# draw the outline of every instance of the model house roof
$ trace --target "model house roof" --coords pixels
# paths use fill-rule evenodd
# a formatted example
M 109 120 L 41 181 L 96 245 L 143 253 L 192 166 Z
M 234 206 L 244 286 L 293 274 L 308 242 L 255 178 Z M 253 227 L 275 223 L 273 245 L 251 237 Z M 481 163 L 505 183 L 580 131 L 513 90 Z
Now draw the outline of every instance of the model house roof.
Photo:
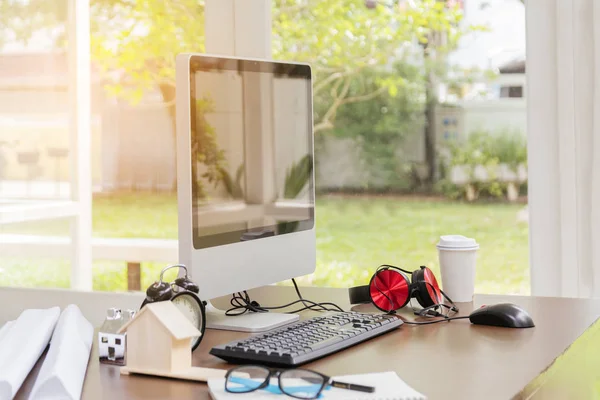
M 172 336 L 178 340 L 200 336 L 201 332 L 193 325 L 171 301 L 163 301 L 145 305 L 136 315 L 133 319 L 119 329 L 118 333 L 120 334 L 126 332 L 130 325 L 135 324 L 144 314 L 148 313 L 152 314 L 157 318 L 155 319 L 166 328 Z

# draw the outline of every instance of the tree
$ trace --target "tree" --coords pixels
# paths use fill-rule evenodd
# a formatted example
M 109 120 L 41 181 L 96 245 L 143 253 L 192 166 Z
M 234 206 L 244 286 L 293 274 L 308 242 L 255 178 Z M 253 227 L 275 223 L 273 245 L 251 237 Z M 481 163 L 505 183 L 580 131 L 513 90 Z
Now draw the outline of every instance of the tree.
M 446 54 L 455 48 L 461 36 L 472 28 L 461 29 L 462 12 L 457 3 L 453 5 L 444 0 L 382 1 L 368 0 L 344 1 L 314 0 L 309 3 L 292 0 L 281 0 L 274 14 L 274 50 L 284 59 L 294 58 L 312 63 L 317 76 L 314 88 L 315 102 L 315 133 L 333 128 L 338 109 L 344 105 L 372 100 L 387 90 L 393 98 L 398 93 L 399 87 L 407 83 L 402 75 L 388 75 L 391 65 L 400 61 L 411 62 L 422 66 L 425 100 L 425 128 L 424 137 L 429 180 L 432 184 L 437 165 L 435 135 L 433 124 L 436 101 L 435 89 L 438 81 L 443 78 L 447 70 Z M 365 84 L 363 72 L 367 69 L 384 70 L 385 79 L 379 79 L 375 85 Z M 361 86 L 364 90 L 349 90 Z
M 386 91 L 393 97 L 404 82 L 401 76 L 388 76 L 377 81 L 377 86 L 361 85 L 361 72 L 368 68 L 390 68 L 393 63 L 402 59 L 413 59 L 417 64 L 425 61 L 415 57 L 415 44 L 427 45 L 435 33 L 443 34 L 444 42 L 435 44 L 435 53 L 440 54 L 451 49 L 463 32 L 458 28 L 462 15 L 459 9 L 434 0 L 393 1 L 390 7 L 382 4 L 383 0 L 365 7 L 364 0 L 273 0 L 273 58 L 279 59 L 311 62 L 315 73 L 314 91 L 315 101 L 315 133 L 333 128 L 337 111 L 341 105 L 367 101 Z M 106 85 L 111 94 L 137 102 L 151 87 L 159 89 L 174 126 L 175 122 L 175 55 L 182 52 L 204 52 L 204 2 L 200 0 L 91 0 L 92 54 L 94 62 L 109 75 L 119 77 Z M 11 0 L 11 3 L 22 4 L 18 11 L 25 17 L 44 1 L 40 0 L 25 2 Z M 220 164 L 210 166 L 213 173 L 218 174 Z M 364 87 L 363 91 L 349 91 L 351 87 Z M 9 13 L 0 18 L 12 22 Z
M 169 114 L 174 136 L 176 131 L 175 58 L 177 54 L 187 52 L 204 52 L 204 2 L 196 0 L 146 0 L 142 1 L 130 0 L 91 0 L 91 49 L 93 61 L 105 71 L 108 76 L 116 74 L 116 78 L 106 82 L 105 87 L 112 95 L 127 99 L 133 103 L 138 103 L 149 90 L 159 89 L 164 104 L 154 106 L 165 107 Z M 206 167 L 202 175 L 210 183 L 217 183 L 222 180 L 225 169 L 225 157 L 217 146 L 215 133 L 199 112 L 200 123 L 206 127 L 198 130 L 199 136 L 192 144 L 200 162 Z M 195 167 L 192 171 L 192 181 L 198 184 L 196 193 L 202 196 L 202 185 L 199 183 Z M 210 111 L 211 104 L 197 104 L 205 112 Z
M 411 45 L 416 41 L 424 43 L 432 30 L 445 32 L 452 42 L 460 34 L 457 25 L 461 17 L 459 10 L 442 7 L 434 0 L 418 0 L 415 7 L 386 7 L 380 4 L 371 9 L 365 9 L 363 0 L 273 0 L 273 55 L 275 59 L 302 61 L 312 63 L 316 76 L 314 91 L 317 106 L 324 105 L 315 116 L 315 133 L 332 128 L 339 105 L 370 100 L 385 90 L 395 93 L 402 80 L 386 79 L 373 91 L 349 95 L 350 85 L 358 79 L 362 70 L 368 67 L 389 65 L 394 59 L 411 56 Z M 166 2 L 158 0 L 136 1 L 94 0 L 93 5 L 94 24 L 93 57 L 108 71 L 120 70 L 126 72 L 127 82 L 125 86 L 120 82 L 111 88 L 113 93 L 136 100 L 150 87 L 158 84 L 166 104 L 174 99 L 174 58 L 177 53 L 187 51 L 200 52 L 204 51 L 203 34 L 203 3 L 196 0 L 179 0 Z
M 0 49 L 6 42 L 16 42 L 25 43 L 30 40 L 34 33 L 46 31 L 49 36 L 53 37 L 57 45 L 64 45 L 66 36 L 65 23 L 67 19 L 67 2 L 56 0 L 30 0 L 26 1 L 18 0 L 1 0 L 0 5 Z
M 361 103 L 351 103 L 340 106 L 335 125 L 330 135 L 342 138 L 351 138 L 361 151 L 361 159 L 364 163 L 361 168 L 363 182 L 356 189 L 371 191 L 397 191 L 413 189 L 418 185 L 418 178 L 411 176 L 413 167 L 410 161 L 410 155 L 402 152 L 408 138 L 423 131 L 425 101 L 424 78 L 421 66 L 405 63 L 396 63 L 391 71 L 385 73 L 370 69 L 363 71 L 360 85 L 356 84 L 351 85 L 350 92 L 365 90 L 360 86 L 367 85 L 371 91 L 377 89 L 377 80 L 386 75 L 401 76 L 407 83 L 401 86 L 395 96 L 384 93 L 369 101 Z M 321 141 L 317 139 L 315 146 L 321 145 Z
M 463 32 L 458 28 L 462 15 L 457 7 L 448 7 L 436 0 L 416 0 L 410 3 L 400 2 L 390 6 L 374 2 L 368 9 L 362 0 L 273 0 L 273 58 L 308 62 L 314 67 L 315 133 L 333 129 L 339 106 L 372 100 L 386 91 L 393 96 L 397 94 L 400 86 L 406 83 L 402 76 L 388 74 L 373 85 L 367 85 L 361 82 L 365 69 L 381 68 L 390 71 L 393 63 L 402 59 L 412 59 L 423 64 L 431 75 L 433 70 L 428 67 L 439 59 L 439 55 L 453 48 Z M 125 79 L 108 86 L 112 93 L 137 101 L 147 89 L 157 85 L 170 112 L 174 124 L 175 109 L 174 58 L 180 52 L 200 52 L 204 51 L 203 32 L 203 3 L 196 0 L 181 0 L 166 2 L 160 0 L 134 1 L 95 0 L 93 4 L 93 38 L 92 47 L 94 58 L 107 71 L 123 71 Z M 209 168 L 209 175 L 217 180 L 222 167 L 217 156 L 215 168 Z M 416 44 L 421 44 L 426 49 L 426 59 L 415 58 Z M 437 36 L 445 38 L 443 42 L 432 42 Z M 428 155 L 436 152 L 430 143 Z M 434 161 L 429 160 L 433 169 Z
M 389 77 L 379 81 L 377 86 L 372 90 L 350 93 L 350 87 L 360 82 L 362 70 L 376 67 L 390 70 L 395 60 L 415 58 L 415 43 L 427 43 L 433 31 L 445 32 L 449 45 L 454 45 L 462 33 L 457 26 L 463 15 L 457 7 L 448 8 L 434 0 L 414 0 L 412 5 L 394 1 L 391 6 L 378 2 L 371 2 L 368 8 L 363 0 L 274 0 L 273 21 L 273 57 L 310 62 L 314 67 L 316 78 L 314 85 L 315 107 L 315 133 L 333 128 L 336 114 L 341 105 L 371 100 L 386 90 L 393 95 L 398 92 L 398 86 L 405 83 L 401 77 Z

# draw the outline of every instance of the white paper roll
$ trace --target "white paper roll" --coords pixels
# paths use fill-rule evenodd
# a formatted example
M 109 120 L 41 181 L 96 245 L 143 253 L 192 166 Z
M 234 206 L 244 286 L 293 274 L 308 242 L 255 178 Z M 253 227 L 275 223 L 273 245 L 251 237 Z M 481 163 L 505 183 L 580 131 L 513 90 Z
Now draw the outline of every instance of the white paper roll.
M 92 344 L 94 330 L 91 324 L 85 318 L 76 305 L 69 305 L 63 311 L 57 324 L 52 338 L 50 347 L 29 398 L 30 400 L 43 399 L 69 399 L 73 400 L 80 399 Z
M 23 311 L 19 317 L 4 332 L 0 341 L 0 400 L 10 400 L 15 396 L 27 376 L 47 346 L 60 314 L 60 310 L 57 306 L 49 309 L 30 309 Z

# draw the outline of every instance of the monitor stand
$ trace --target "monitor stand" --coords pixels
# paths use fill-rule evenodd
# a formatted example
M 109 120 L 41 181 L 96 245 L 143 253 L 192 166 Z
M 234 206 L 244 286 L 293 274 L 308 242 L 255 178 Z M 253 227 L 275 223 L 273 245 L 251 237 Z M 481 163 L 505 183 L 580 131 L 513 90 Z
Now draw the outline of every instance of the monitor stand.
M 208 301 L 206 307 L 206 328 L 246 332 L 264 332 L 292 323 L 299 320 L 298 314 L 288 314 L 268 312 L 264 313 L 248 312 L 239 316 L 227 316 L 224 311 L 216 308 Z

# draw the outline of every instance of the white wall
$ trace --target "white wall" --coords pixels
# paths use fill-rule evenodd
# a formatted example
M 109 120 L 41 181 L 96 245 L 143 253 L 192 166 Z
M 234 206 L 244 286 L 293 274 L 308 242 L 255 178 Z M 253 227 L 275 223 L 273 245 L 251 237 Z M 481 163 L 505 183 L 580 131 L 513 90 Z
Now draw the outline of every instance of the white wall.
M 317 187 L 329 189 L 356 188 L 364 187 L 368 182 L 369 178 L 361 152 L 361 147 L 351 138 L 344 138 L 326 137 L 321 148 L 321 152 L 316 154 L 317 165 L 316 174 Z
M 464 129 L 467 134 L 477 130 L 485 130 L 493 133 L 508 130 L 517 131 L 525 135 L 527 126 L 526 103 L 524 99 L 500 99 L 498 100 L 490 100 L 483 102 L 469 102 L 463 103 L 464 117 Z
M 509 99 L 502 99 L 470 101 L 460 102 L 457 107 L 439 106 L 436 110 L 436 127 L 440 143 L 450 139 L 464 138 L 476 131 L 486 131 L 492 134 L 510 131 L 518 132 L 525 136 L 527 131 L 527 108 L 525 99 L 514 98 Z M 456 124 L 451 123 L 447 121 L 456 121 Z

